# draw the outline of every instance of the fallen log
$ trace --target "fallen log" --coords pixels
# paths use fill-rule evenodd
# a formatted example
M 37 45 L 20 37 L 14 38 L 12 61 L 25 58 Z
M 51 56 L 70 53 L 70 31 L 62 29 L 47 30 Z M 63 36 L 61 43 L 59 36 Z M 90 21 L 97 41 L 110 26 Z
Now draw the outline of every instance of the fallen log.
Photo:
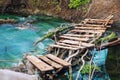
M 96 46 L 97 51 L 98 50 L 101 49 L 103 49 L 117 45 L 119 45 L 120 43 L 120 38 L 119 38 L 115 40 L 101 45 L 100 46 Z
M 0 19 L 0 24 L 11 23 L 12 24 L 17 23 L 17 20 L 13 19 Z
M 44 40 L 48 38 L 51 38 L 53 36 L 57 34 L 59 35 L 58 33 L 62 33 L 63 31 L 68 30 L 69 31 L 72 28 L 72 26 L 64 26 L 64 27 L 60 27 L 56 29 L 57 29 L 47 33 L 46 35 L 43 36 L 43 37 L 37 40 L 34 44 L 34 45 L 37 45 L 39 42 L 42 42 Z M 67 32 L 67 31 L 66 31 Z M 65 32 L 64 32 L 65 33 Z

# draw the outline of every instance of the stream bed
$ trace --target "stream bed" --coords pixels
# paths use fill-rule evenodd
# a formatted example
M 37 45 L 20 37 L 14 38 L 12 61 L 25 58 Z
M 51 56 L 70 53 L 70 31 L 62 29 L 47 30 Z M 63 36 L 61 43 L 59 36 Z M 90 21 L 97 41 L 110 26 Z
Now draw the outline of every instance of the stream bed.
M 19 61 L 20 61 L 24 54 L 26 54 L 30 52 L 35 52 L 35 54 L 39 54 L 44 55 L 46 51 L 46 49 L 49 45 L 50 44 L 54 42 L 50 39 L 46 39 L 45 41 L 41 42 L 36 46 L 33 45 L 35 41 L 36 41 L 41 37 L 46 34 L 50 31 L 56 28 L 62 24 L 63 23 L 68 23 L 68 22 L 59 18 L 56 18 L 48 16 L 43 15 L 35 16 L 22 17 L 22 16 L 11 15 L 5 14 L 7 15 L 0 15 L 0 18 L 13 18 L 18 20 L 20 22 L 17 24 L 0 24 L 0 68 L 6 68 L 16 66 Z M 96 61 L 97 64 L 101 66 L 101 73 L 95 73 L 97 74 L 94 78 L 94 80 L 110 80 L 109 74 L 107 73 L 105 63 L 106 63 L 106 59 L 109 51 L 107 50 L 109 49 L 105 49 L 105 50 L 98 51 L 94 51 L 95 54 L 94 61 Z M 31 20 L 35 20 L 38 19 L 38 21 L 37 21 L 32 24 L 27 24 L 26 22 Z M 85 74 L 83 77 L 78 80 L 87 80 L 87 78 Z M 23 24 L 25 24 L 26 27 L 25 28 L 19 27 Z M 74 72 L 74 79 L 75 79 L 77 72 Z M 66 79 L 63 80 L 67 80 L 67 77 Z

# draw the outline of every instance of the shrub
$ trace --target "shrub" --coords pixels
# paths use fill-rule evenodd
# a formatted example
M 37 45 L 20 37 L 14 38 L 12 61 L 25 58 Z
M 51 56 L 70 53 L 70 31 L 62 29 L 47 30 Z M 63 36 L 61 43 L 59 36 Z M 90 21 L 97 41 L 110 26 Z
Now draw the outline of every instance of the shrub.
M 90 0 L 70 0 L 70 2 L 68 6 L 70 7 L 68 8 L 77 8 L 83 5 L 84 5 L 88 4 Z

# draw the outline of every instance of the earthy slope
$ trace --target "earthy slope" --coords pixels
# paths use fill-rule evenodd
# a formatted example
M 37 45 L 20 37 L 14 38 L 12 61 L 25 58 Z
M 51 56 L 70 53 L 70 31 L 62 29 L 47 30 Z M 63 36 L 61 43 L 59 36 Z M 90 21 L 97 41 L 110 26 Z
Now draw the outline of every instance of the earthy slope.
M 34 10 L 30 12 L 36 13 L 40 13 L 54 16 L 58 16 L 63 18 L 67 20 L 75 21 L 79 22 L 82 18 L 83 19 L 87 17 L 94 18 L 103 18 L 111 14 L 114 14 L 114 18 L 115 20 L 119 20 L 120 14 L 120 0 L 91 0 L 91 2 L 89 4 L 82 6 L 77 9 L 70 9 L 68 6 L 70 0 L 29 0 L 28 4 L 29 3 L 31 7 L 32 10 Z M 0 3 L 1 6 L 2 4 L 1 5 L 2 1 L 4 1 L 5 0 L 1 0 Z M 24 11 L 22 10 L 21 10 L 22 12 Z
M 106 17 L 108 15 L 113 14 L 114 15 L 114 19 L 117 20 L 119 20 L 120 16 L 120 0 L 98 0 L 100 1 L 96 0 L 92 0 L 92 3 L 90 4 L 88 14 L 87 12 L 86 17 L 95 18 Z
M 79 22 L 82 18 L 83 19 L 87 17 L 94 18 L 103 18 L 111 14 L 115 15 L 114 16 L 114 19 L 117 20 L 119 20 L 120 14 L 120 0 L 98 0 L 100 1 L 96 0 L 91 0 L 91 2 L 89 4 L 82 6 L 78 9 L 71 9 L 68 7 L 69 1 L 70 0 L 58 0 L 60 2 L 56 3 L 54 2 L 57 1 L 57 0 L 48 0 L 42 1 L 44 0 L 39 0 L 38 8 L 40 11 L 40 13 L 42 13 L 55 16 L 56 15 L 68 20 L 75 21 Z

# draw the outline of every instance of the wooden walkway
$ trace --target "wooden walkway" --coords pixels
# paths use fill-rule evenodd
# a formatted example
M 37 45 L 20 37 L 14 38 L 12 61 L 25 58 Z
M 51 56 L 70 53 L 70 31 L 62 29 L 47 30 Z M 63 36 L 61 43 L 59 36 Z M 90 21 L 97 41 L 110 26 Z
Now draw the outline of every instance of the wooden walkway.
M 101 35 L 105 32 L 108 27 L 112 27 L 110 25 L 114 22 L 110 19 L 114 16 L 111 15 L 109 16 L 105 19 L 85 19 L 84 22 L 83 20 L 81 24 L 74 24 L 74 29 L 69 31 L 67 34 L 64 34 L 60 36 L 60 40 L 54 44 L 50 45 L 51 47 L 62 48 L 72 50 L 77 50 L 85 48 L 87 48 L 95 46 L 94 43 L 97 39 L 101 37 Z
M 51 54 L 47 54 L 46 56 L 42 56 L 42 55 L 37 57 L 32 55 L 28 55 L 26 58 L 34 65 L 42 72 L 44 72 L 58 69 L 67 67 L 71 65 L 70 63 L 66 62 L 66 61 L 59 58 Z
M 60 36 L 59 35 L 60 39 L 60 40 L 49 46 L 52 47 L 65 49 L 72 50 L 78 50 L 87 48 L 95 46 L 94 42 L 99 38 L 102 36 L 102 35 L 106 30 L 113 22 L 111 19 L 113 16 L 111 15 L 109 16 L 105 19 L 86 19 L 80 24 L 74 24 L 74 29 L 71 30 L 67 33 Z M 51 54 L 48 54 L 44 56 L 40 56 L 36 57 L 32 55 L 27 56 L 27 59 L 34 65 L 42 72 L 44 72 L 58 69 L 67 67 L 71 65 L 71 64 L 62 59 L 59 58 Z

